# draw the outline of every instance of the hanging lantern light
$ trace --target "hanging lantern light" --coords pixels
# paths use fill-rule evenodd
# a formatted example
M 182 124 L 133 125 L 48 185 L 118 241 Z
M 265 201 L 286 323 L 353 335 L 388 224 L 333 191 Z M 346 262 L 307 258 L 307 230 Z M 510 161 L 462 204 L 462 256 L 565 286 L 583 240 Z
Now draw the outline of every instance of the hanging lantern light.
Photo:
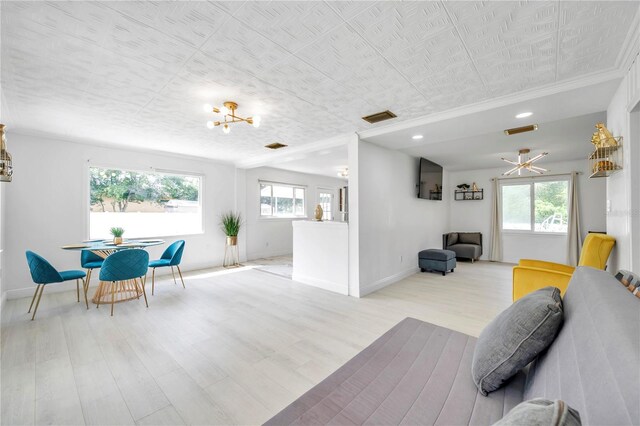
M 0 182 L 11 182 L 12 178 L 13 171 L 12 162 L 12 158 L 10 154 L 6 149 L 6 143 L 4 130 L 5 126 L 4 124 L 0 124 Z

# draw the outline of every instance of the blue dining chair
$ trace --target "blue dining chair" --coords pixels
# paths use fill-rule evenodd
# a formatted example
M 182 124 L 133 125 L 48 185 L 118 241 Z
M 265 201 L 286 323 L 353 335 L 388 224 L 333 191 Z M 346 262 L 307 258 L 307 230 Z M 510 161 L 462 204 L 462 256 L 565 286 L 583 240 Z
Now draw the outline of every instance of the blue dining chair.
M 148 270 L 149 256 L 147 252 L 141 249 L 124 249 L 116 252 L 110 255 L 103 261 L 99 276 L 100 284 L 96 297 L 97 308 L 99 307 L 101 296 L 105 294 L 111 294 L 111 317 L 113 314 L 115 299 L 115 293 L 119 286 L 124 287 L 123 282 L 131 281 L 138 295 L 138 299 L 140 294 L 140 288 L 137 283 L 139 278 L 146 306 L 148 305 L 145 288 L 146 276 Z M 108 292 L 104 292 L 103 286 L 109 285 Z
M 154 295 L 155 277 L 155 269 L 161 267 L 171 267 L 171 270 L 175 285 L 177 283 L 173 267 L 176 267 L 180 276 L 183 287 L 186 289 L 179 265 L 182 257 L 185 245 L 185 240 L 178 240 L 171 244 L 163 253 L 160 259 L 151 261 L 148 266 L 152 269 L 152 295 Z
M 84 278 L 86 275 L 84 271 L 76 270 L 58 271 L 45 259 L 39 255 L 31 251 L 26 251 L 26 255 L 27 261 L 33 282 L 37 284 L 36 289 L 28 313 L 30 313 L 37 296 L 37 300 L 31 320 L 34 320 L 45 285 L 73 280 L 76 280 L 77 293 L 78 303 L 80 300 L 80 296 L 79 283 L 82 279 L 86 307 L 88 310 L 87 291 L 86 284 Z
M 81 250 L 81 267 L 87 270 L 86 273 L 86 281 L 85 279 L 87 289 L 88 289 L 93 269 L 101 268 L 104 258 L 96 254 L 90 250 Z

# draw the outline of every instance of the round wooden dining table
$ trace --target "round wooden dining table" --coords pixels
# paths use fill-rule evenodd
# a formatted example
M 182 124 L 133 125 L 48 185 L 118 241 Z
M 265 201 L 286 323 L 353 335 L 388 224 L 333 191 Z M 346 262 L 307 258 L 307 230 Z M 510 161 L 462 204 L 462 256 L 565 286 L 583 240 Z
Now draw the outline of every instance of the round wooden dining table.
M 107 240 L 99 239 L 85 241 L 81 243 L 62 246 L 61 248 L 65 250 L 77 251 L 88 250 L 97 255 L 105 259 L 111 254 L 117 251 L 135 248 L 142 249 L 153 246 L 161 245 L 166 242 L 161 239 L 131 239 L 125 240 L 120 244 L 114 244 L 112 240 Z M 146 277 L 140 280 L 140 286 L 136 280 L 121 281 L 115 295 L 116 303 L 138 298 L 142 296 L 142 286 L 145 286 Z M 99 285 L 97 290 L 91 301 L 96 304 L 111 303 L 112 292 L 107 291 L 108 286 L 104 285 Z

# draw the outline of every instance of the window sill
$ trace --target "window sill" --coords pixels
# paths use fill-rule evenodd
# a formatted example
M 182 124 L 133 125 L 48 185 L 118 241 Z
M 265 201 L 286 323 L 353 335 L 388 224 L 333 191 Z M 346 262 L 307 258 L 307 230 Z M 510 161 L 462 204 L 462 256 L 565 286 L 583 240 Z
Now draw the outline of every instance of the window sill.
M 310 218 L 307 216 L 283 217 L 271 216 L 260 216 L 259 219 L 261 221 L 282 221 L 303 220 L 307 220 Z
M 191 237 L 203 235 L 206 233 L 203 231 L 199 231 L 200 232 L 178 234 L 172 235 L 163 235 L 141 236 L 131 237 L 123 236 L 123 240 L 132 240 L 153 239 L 161 239 L 165 240 L 174 239 L 181 239 L 187 237 Z M 108 240 L 113 239 L 113 236 L 109 236 L 101 239 Z M 95 239 L 100 239 L 101 237 L 92 238 L 90 237 L 86 240 Z
M 565 232 L 541 232 L 522 230 L 523 231 L 515 230 L 502 230 L 502 234 L 505 235 L 520 235 L 543 236 L 566 236 L 569 234 Z

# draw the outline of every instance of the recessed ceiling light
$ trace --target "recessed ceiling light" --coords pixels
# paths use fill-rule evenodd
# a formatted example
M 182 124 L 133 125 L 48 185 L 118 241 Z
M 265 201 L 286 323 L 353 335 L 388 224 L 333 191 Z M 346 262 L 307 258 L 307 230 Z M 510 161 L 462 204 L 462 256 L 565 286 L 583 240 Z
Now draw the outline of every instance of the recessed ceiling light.
M 524 112 L 516 115 L 515 118 L 521 119 L 519 118 L 525 118 L 530 116 L 534 114 L 531 112 Z
M 424 138 L 422 137 L 424 136 L 419 134 L 417 135 L 412 136 L 412 139 L 417 140 Z

